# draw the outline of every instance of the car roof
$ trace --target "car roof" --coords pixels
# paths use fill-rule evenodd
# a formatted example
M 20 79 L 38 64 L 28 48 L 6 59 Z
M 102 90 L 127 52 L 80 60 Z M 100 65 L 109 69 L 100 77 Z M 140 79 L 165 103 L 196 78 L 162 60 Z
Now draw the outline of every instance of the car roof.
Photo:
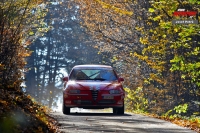
M 108 65 L 101 65 L 89 64 L 86 64 L 82 65 L 77 65 L 72 68 L 107 68 L 112 69 L 112 67 Z

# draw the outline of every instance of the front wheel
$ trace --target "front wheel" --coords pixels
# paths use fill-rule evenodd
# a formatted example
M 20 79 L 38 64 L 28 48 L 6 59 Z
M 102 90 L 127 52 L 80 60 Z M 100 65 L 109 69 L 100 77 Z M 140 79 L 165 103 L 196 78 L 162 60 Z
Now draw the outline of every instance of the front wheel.
M 63 107 L 62 108 L 63 114 L 70 114 L 70 108 L 65 106 L 63 101 Z
M 113 108 L 113 114 L 117 114 L 122 115 L 124 114 L 124 105 L 121 107 L 117 108 Z

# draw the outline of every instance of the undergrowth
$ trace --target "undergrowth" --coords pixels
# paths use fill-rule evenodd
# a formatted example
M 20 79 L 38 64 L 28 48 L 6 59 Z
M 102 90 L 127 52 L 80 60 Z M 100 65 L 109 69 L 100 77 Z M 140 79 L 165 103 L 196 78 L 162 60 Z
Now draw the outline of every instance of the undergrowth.
M 48 116 L 50 109 L 38 103 L 29 95 L 24 94 L 22 91 L 14 89 L 15 88 L 6 88 L 8 89 L 3 88 L 5 89 L 0 89 L 0 129 L 1 133 L 23 133 L 21 132 L 28 133 L 53 133 L 57 131 L 56 121 L 49 115 Z
M 184 105 L 180 105 L 176 106 L 172 109 L 161 115 L 159 115 L 151 113 L 146 112 L 141 110 L 131 111 L 132 112 L 137 113 L 135 114 L 140 114 L 152 117 L 161 119 L 165 120 L 170 121 L 170 122 L 180 126 L 189 128 L 190 129 L 200 133 L 200 118 L 199 114 L 193 114 L 189 116 L 185 115 L 187 113 L 188 105 L 189 104 L 182 104 Z

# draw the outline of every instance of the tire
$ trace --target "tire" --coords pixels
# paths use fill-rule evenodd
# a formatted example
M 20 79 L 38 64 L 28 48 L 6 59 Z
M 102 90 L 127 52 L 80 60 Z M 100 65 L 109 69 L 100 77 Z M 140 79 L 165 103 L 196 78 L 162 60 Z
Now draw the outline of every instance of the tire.
M 63 114 L 70 114 L 70 108 L 65 106 L 63 101 L 63 109 L 62 107 Z
M 117 108 L 113 108 L 113 114 L 123 115 L 124 113 L 124 104 L 123 107 Z
M 118 110 L 117 112 L 117 108 L 113 108 L 113 114 L 117 114 Z
M 124 113 L 124 104 L 123 107 L 119 108 L 118 109 L 117 115 L 118 114 L 123 115 Z

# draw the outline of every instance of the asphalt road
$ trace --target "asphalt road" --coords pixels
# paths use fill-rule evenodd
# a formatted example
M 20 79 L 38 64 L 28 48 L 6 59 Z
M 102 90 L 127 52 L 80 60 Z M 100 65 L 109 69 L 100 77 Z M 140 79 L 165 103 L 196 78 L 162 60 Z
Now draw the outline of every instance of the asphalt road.
M 178 126 L 169 122 L 162 120 L 149 117 L 136 114 L 127 114 L 129 113 L 122 115 L 113 115 L 110 111 L 110 113 L 105 112 L 101 110 L 96 111 L 76 109 L 69 115 L 65 115 L 60 112 L 56 112 L 52 113 L 52 116 L 57 119 L 58 123 L 58 126 L 60 126 L 59 132 L 64 133 L 196 133 L 196 132 L 186 128 Z

